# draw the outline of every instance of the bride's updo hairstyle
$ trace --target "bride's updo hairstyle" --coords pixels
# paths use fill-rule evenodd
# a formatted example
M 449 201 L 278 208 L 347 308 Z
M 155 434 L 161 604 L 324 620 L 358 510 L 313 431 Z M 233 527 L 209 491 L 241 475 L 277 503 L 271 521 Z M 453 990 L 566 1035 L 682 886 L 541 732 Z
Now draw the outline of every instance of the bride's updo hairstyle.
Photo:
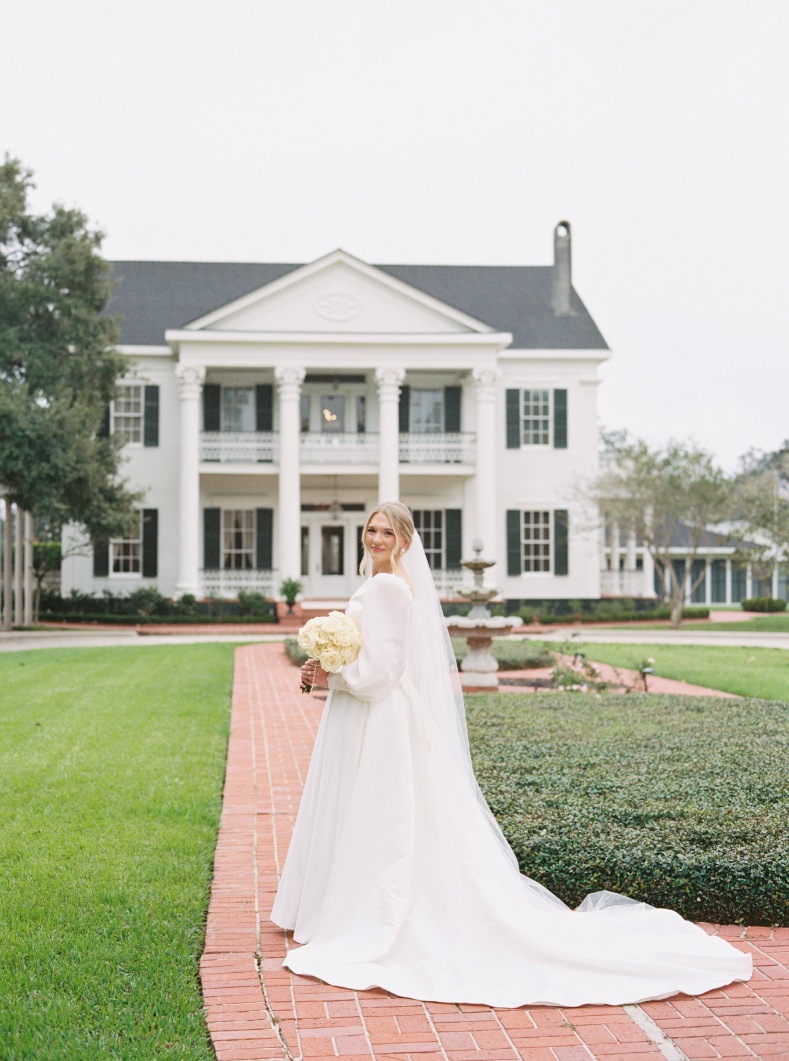
M 415 529 L 411 513 L 405 505 L 397 501 L 379 503 L 369 514 L 362 535 L 363 556 L 359 569 L 360 576 L 364 574 L 364 570 L 370 555 L 366 542 L 366 533 L 371 519 L 379 513 L 385 515 L 389 521 L 395 536 L 395 546 L 392 552 L 391 559 L 392 573 L 396 573 L 396 559 L 404 545 L 406 549 L 410 546 L 415 533 Z

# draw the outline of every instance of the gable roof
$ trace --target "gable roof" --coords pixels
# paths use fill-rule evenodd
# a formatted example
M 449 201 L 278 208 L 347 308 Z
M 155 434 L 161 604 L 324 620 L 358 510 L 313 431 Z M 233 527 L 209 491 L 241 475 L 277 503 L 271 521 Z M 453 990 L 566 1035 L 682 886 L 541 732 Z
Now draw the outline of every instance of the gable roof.
M 513 333 L 512 349 L 608 349 L 604 339 L 576 292 L 572 291 L 573 316 L 555 317 L 551 303 L 552 266 L 468 266 L 378 265 L 378 269 L 500 331 Z M 185 325 L 301 267 L 297 264 L 269 263 L 168 262 L 120 261 L 111 263 L 113 281 L 119 281 L 106 312 L 121 315 L 121 345 L 163 345 L 165 330 Z

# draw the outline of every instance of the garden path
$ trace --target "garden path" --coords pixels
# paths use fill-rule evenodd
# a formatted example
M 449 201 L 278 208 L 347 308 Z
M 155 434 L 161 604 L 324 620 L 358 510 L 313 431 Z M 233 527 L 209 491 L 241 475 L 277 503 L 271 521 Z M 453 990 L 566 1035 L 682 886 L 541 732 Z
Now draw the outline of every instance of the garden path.
M 392 996 L 381 990 L 354 992 L 293 975 L 281 966 L 288 944 L 285 934 L 267 919 L 296 813 L 323 702 L 320 695 L 303 696 L 298 693 L 298 672 L 287 660 L 280 644 L 256 644 L 237 648 L 227 772 L 201 973 L 208 1026 L 219 1061 L 245 1061 L 342 1059 L 349 1061 L 638 1061 L 651 1059 L 760 1058 L 778 1061 L 789 1057 L 789 929 L 703 926 L 753 953 L 756 970 L 753 980 L 696 998 L 680 995 L 670 1000 L 633 1007 L 525 1008 L 498 1011 L 487 1006 L 426 1003 Z

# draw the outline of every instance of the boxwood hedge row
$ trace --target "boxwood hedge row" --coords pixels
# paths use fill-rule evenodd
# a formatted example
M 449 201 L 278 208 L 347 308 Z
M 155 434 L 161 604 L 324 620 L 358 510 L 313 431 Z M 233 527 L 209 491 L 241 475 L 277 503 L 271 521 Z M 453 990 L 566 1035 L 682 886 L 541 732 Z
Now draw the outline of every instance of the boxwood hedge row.
M 521 869 L 574 907 L 590 892 L 607 889 L 672 910 L 699 922 L 789 925 L 789 709 L 785 703 L 745 699 L 731 700 L 635 694 L 599 697 L 577 693 L 475 695 L 466 698 L 474 768 L 490 805 L 519 860 Z

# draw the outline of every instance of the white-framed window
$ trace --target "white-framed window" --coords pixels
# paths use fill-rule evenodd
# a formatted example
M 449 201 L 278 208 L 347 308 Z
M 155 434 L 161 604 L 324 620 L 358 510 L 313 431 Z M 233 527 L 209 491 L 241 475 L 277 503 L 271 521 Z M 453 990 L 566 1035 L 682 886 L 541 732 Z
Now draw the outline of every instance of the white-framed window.
M 523 534 L 522 542 L 523 548 L 523 572 L 551 572 L 551 515 L 550 511 L 523 511 Z
M 142 571 L 142 524 L 141 513 L 138 509 L 134 515 L 132 525 L 126 538 L 120 539 L 111 539 L 110 544 L 110 575 L 115 576 L 140 576 Z
M 251 432 L 256 430 L 256 415 L 255 392 L 254 387 L 222 386 L 222 430 L 230 432 Z
M 444 510 L 413 510 L 414 527 L 420 536 L 430 568 L 434 570 L 444 570 Z
M 443 431 L 443 417 L 444 395 L 443 389 L 410 388 L 410 432 L 415 433 L 439 433 Z
M 112 404 L 112 432 L 122 440 L 124 444 L 134 443 L 138 444 L 142 442 L 143 424 L 143 385 L 123 383 L 116 386 L 115 398 Z
M 234 510 L 224 509 L 222 513 L 222 568 L 226 570 L 250 570 L 254 567 L 255 527 L 255 514 L 253 509 Z
M 522 445 L 543 445 L 547 446 L 551 444 L 551 392 L 547 389 L 527 389 L 522 392 Z

